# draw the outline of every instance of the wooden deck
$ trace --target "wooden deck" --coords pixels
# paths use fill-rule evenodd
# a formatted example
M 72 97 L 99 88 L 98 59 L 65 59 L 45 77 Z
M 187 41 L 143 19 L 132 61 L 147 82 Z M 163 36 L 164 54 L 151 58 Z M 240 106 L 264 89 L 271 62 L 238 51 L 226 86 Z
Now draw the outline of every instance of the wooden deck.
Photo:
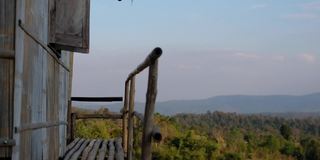
M 122 146 L 122 139 L 120 138 L 112 139 L 108 140 L 96 139 L 92 139 L 92 140 L 76 138 L 76 139 L 69 144 L 66 149 L 65 155 L 59 159 L 68 160 L 79 160 L 77 159 L 86 160 L 124 160 L 124 152 Z

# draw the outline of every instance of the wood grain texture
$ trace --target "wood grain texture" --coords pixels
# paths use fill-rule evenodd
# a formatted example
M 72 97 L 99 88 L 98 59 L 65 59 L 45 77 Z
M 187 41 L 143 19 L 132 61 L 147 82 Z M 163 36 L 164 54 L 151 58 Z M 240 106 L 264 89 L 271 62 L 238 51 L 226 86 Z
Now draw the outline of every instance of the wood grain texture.
M 82 154 L 81 160 L 87 160 L 88 157 L 90 152 L 91 152 L 92 149 L 94 145 L 96 140 L 91 140 L 89 144 L 84 150 Z
M 97 156 L 97 160 L 104 160 L 106 156 L 107 150 L 107 143 L 108 143 L 105 139 L 102 143 L 101 148 L 100 147 L 99 152 Z
M 89 140 L 85 140 L 85 141 L 80 147 L 72 156 L 70 159 L 71 160 L 78 160 L 78 159 L 82 152 L 88 144 L 90 141 Z
M 0 59 L 0 92 L 0 123 L 0 138 L 12 139 L 13 111 L 13 60 L 4 59 Z M 11 157 L 11 147 L 0 147 L 0 157 Z
M 67 0 L 69 1 L 61 0 L 54 0 L 50 5 L 50 12 L 51 16 L 50 19 L 50 42 L 55 48 L 66 50 L 79 52 L 88 53 L 89 49 L 89 30 L 90 0 Z M 72 8 L 72 10 L 69 9 Z
M 15 38 L 15 1 L 9 0 L 1 0 L 0 3 L 0 92 L 0 138 L 11 139 L 13 138 L 13 96 L 14 76 L 14 72 Z M 11 153 L 12 151 L 11 147 L 0 147 L 0 158 L 11 157 Z
M 56 61 L 53 57 L 48 54 L 48 51 L 23 32 L 20 27 L 16 23 L 16 40 L 15 61 L 13 69 L 15 69 L 14 96 L 14 107 L 15 111 L 14 122 L 15 127 L 22 127 L 31 124 L 48 123 L 52 122 L 67 121 L 67 103 L 70 96 L 69 91 L 71 86 L 69 81 L 71 74 Z M 27 131 L 13 134 L 17 144 L 14 148 L 14 159 L 24 159 L 28 160 L 33 159 L 58 159 L 59 155 L 63 154 L 66 148 L 66 126 L 53 126 L 53 127 Z M 26 27 L 33 33 L 35 37 L 45 45 L 48 44 L 48 4 L 50 0 L 27 0 L 29 1 L 16 0 L 17 4 L 17 19 L 21 19 Z M 70 63 L 72 58 L 72 53 L 62 52 L 61 60 L 66 66 L 71 67 Z
M 101 143 L 103 141 L 100 139 L 98 139 L 93 146 L 93 147 L 88 156 L 87 160 L 95 160 L 96 157 Z
M 124 160 L 124 153 L 122 145 L 122 140 L 121 138 L 117 138 L 115 141 L 115 148 L 116 152 L 115 157 L 116 160 Z
M 115 156 L 115 152 L 114 139 L 112 139 L 108 141 L 108 160 L 114 160 Z
M 76 145 L 62 158 L 65 160 L 69 160 L 76 151 L 80 148 L 82 144 L 86 142 L 86 140 L 84 139 L 80 139 Z

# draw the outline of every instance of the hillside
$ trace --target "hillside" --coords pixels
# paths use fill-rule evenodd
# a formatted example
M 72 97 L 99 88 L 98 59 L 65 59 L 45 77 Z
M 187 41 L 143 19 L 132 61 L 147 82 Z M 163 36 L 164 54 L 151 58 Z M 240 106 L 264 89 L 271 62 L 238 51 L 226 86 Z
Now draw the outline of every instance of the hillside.
M 259 96 L 241 95 L 219 96 L 214 97 L 206 99 L 194 100 L 175 100 L 162 102 L 158 102 L 156 108 L 156 112 L 166 115 L 174 115 L 180 113 L 204 113 L 208 111 L 236 112 L 239 113 L 275 113 L 298 112 L 319 112 L 314 115 L 320 115 L 320 93 L 315 93 L 313 94 L 303 95 L 299 96 L 287 95 L 279 95 Z M 75 106 L 94 109 L 101 108 L 99 107 L 104 106 L 108 108 L 112 111 L 119 111 L 122 107 L 122 103 L 107 104 L 95 103 L 97 104 L 79 103 L 74 103 Z M 143 112 L 144 105 L 143 103 L 137 102 L 135 107 L 139 112 Z
M 258 114 L 246 115 L 233 113 L 213 112 L 208 112 L 204 114 L 180 114 L 173 116 L 167 116 L 156 114 L 154 121 L 160 128 L 163 138 L 162 142 L 154 145 L 153 151 L 154 159 L 165 160 L 169 160 L 173 159 L 178 160 L 243 160 L 247 159 L 258 160 L 262 159 L 271 160 L 319 160 L 320 156 L 320 117 L 316 118 L 298 119 L 288 119 Z M 94 119 L 92 120 L 78 120 L 76 126 L 76 136 L 86 138 L 107 138 L 121 136 L 121 120 L 108 120 Z M 140 151 L 138 146 L 141 146 L 141 126 L 137 125 L 139 132 L 135 132 L 134 145 L 136 149 L 134 153 L 135 157 L 139 157 Z M 103 109 L 92 111 L 74 108 L 74 112 L 101 113 L 108 111 Z

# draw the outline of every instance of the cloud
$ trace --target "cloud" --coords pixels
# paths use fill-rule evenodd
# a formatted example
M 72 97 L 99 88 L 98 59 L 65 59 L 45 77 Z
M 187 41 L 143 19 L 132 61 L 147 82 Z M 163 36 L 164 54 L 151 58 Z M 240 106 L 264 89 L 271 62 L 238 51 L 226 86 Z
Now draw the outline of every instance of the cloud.
M 320 16 L 314 13 L 293 13 L 291 14 L 285 15 L 284 18 L 288 19 L 292 19 L 305 20 L 309 20 L 318 19 L 319 17 Z
M 257 10 L 255 9 L 260 9 L 268 7 L 268 5 L 266 4 L 254 4 L 256 5 L 252 5 L 251 8 L 252 9 Z
M 316 1 L 318 2 L 313 2 L 305 3 L 302 5 L 304 9 L 309 10 L 320 10 L 320 1 Z
M 259 59 L 260 57 L 258 55 L 249 53 L 238 52 L 234 54 L 234 56 L 246 59 Z
M 314 54 L 304 53 L 305 54 L 301 54 L 300 57 L 301 59 L 308 63 L 315 63 L 316 61 L 317 60 L 315 55 Z

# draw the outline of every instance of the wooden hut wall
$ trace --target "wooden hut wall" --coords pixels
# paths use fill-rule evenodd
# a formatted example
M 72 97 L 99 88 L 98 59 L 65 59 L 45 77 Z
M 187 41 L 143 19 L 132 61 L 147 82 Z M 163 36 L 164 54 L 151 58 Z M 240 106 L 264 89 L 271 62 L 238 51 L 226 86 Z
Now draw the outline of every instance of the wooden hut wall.
M 14 58 L 15 26 L 15 1 L 11 0 L 1 0 L 0 3 L 0 138 L 12 139 L 13 117 L 12 118 L 13 108 L 13 95 L 14 73 Z M 11 157 L 11 147 L 0 147 L 0 158 L 7 157 Z
M 71 78 L 71 73 L 64 68 L 36 42 L 20 28 L 17 23 L 20 19 L 30 34 L 34 36 L 46 45 L 48 42 L 48 16 L 49 18 L 48 6 L 49 0 L 16 0 L 16 20 L 15 29 L 16 33 L 15 46 L 14 81 L 13 86 L 14 90 L 13 109 L 13 126 L 20 128 L 36 124 L 42 123 L 63 122 L 67 122 L 67 107 L 70 96 Z M 60 126 L 46 127 L 37 129 L 21 130 L 13 133 L 16 144 L 13 148 L 12 159 L 22 159 L 26 160 L 41 159 L 58 159 L 58 156 L 62 154 L 66 145 L 66 125 L 58 125 Z M 60 60 L 72 71 L 72 67 L 73 53 L 67 52 L 62 52 Z M 7 1 L 14 1 L 12 0 L 4 0 Z

